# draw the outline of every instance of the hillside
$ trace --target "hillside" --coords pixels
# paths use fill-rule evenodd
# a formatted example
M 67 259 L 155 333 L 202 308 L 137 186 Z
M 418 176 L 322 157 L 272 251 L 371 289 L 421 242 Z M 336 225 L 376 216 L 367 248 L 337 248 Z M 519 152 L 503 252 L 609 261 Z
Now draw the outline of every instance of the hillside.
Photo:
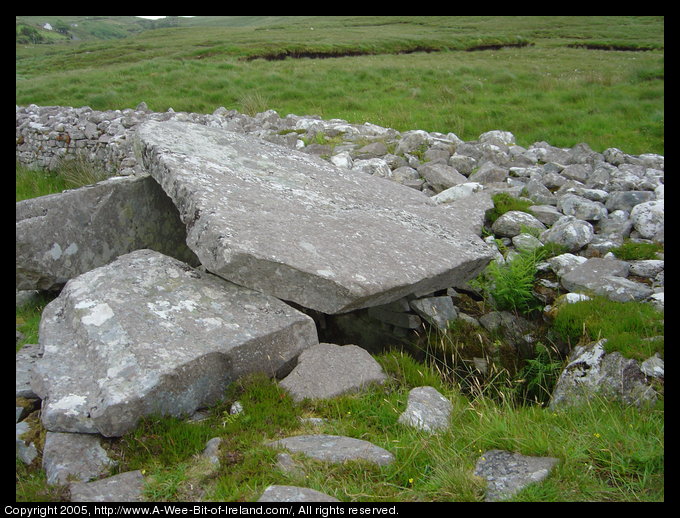
M 314 114 L 356 122 L 370 122 L 401 130 L 416 128 L 457 134 L 469 140 L 486 131 L 499 128 L 514 132 L 524 146 L 543 139 L 564 147 L 584 141 L 600 151 L 613 146 L 632 153 L 663 152 L 664 88 L 664 17 L 558 17 L 440 16 L 422 17 L 376 16 L 254 16 L 171 18 L 153 21 L 132 17 L 17 17 L 18 27 L 63 24 L 77 41 L 53 30 L 35 29 L 58 44 L 17 43 L 16 50 L 16 104 L 86 105 L 96 109 L 123 109 L 145 101 L 154 111 L 177 110 L 210 113 L 220 106 L 238 109 L 273 109 L 280 113 Z

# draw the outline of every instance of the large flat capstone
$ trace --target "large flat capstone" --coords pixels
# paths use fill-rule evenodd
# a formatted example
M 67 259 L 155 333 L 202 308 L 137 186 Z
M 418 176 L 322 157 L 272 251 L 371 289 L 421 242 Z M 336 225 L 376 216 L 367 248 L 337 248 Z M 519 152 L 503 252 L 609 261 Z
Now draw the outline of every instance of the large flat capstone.
M 45 307 L 39 333 L 43 356 L 37 363 L 32 381 L 33 390 L 42 400 L 42 421 L 47 430 L 65 432 L 100 433 L 105 436 L 119 436 L 134 428 L 141 416 L 161 414 L 180 416 L 217 402 L 223 397 L 227 385 L 242 375 L 256 371 L 281 376 L 287 375 L 301 351 L 319 342 L 313 320 L 277 299 L 231 283 L 211 274 L 198 271 L 179 261 L 150 250 L 140 250 L 122 256 L 108 265 L 93 270 L 69 281 L 56 299 Z
M 235 283 L 329 314 L 340 313 L 390 302 L 412 293 L 424 294 L 463 283 L 480 272 L 492 257 L 491 249 L 473 232 L 470 224 L 459 213 L 439 208 L 426 196 L 410 188 L 356 171 L 340 168 L 319 158 L 272 144 L 250 136 L 190 123 L 148 121 L 138 127 L 136 147 L 140 160 L 174 202 L 187 229 L 187 243 L 208 270 Z

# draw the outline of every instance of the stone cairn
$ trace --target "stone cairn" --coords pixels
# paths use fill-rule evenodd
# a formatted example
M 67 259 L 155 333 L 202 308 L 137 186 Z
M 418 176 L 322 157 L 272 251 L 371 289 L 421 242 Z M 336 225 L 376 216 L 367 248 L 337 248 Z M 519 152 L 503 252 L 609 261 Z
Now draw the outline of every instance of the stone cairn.
M 456 318 L 502 332 L 519 352 L 532 344 L 530 323 L 508 312 L 493 312 L 475 320 L 456 305 L 460 291 L 492 261 L 509 262 L 516 251 L 556 242 L 568 251 L 539 266 L 557 276 L 559 283 L 545 282 L 547 308 L 584 299 L 586 291 L 620 301 L 646 301 L 663 311 L 664 260 L 620 261 L 608 251 L 628 239 L 664 243 L 663 155 L 630 155 L 612 147 L 599 154 L 583 143 L 566 150 L 541 141 L 522 148 L 508 131 L 488 131 L 471 143 L 449 134 L 417 130 L 402 132 L 374 125 L 266 112 L 251 116 L 220 108 L 211 114 L 152 112 L 142 102 L 136 109 L 97 111 L 88 108 L 16 106 L 16 159 L 29 167 L 53 169 L 73 157 L 95 164 L 110 178 L 93 185 L 16 204 L 16 272 L 17 304 L 36 290 L 60 290 L 59 296 L 45 308 L 40 325 L 40 344 L 26 345 L 16 354 L 17 398 L 34 403 L 17 407 L 17 457 L 28 463 L 39 457 L 35 444 L 24 439 L 29 429 L 26 410 L 40 406 L 42 425 L 47 431 L 41 459 L 50 484 L 70 484 L 72 501 L 133 501 L 141 499 L 144 475 L 135 471 L 102 479 L 113 464 L 100 445 L 99 436 L 116 437 L 131 431 L 143 416 L 160 413 L 184 417 L 219 401 L 227 385 L 242 375 L 260 370 L 277 377 L 294 399 L 329 398 L 385 380 L 385 374 L 365 350 L 401 338 L 426 325 L 444 328 Z M 657 398 L 648 381 L 663 377 L 663 360 L 655 356 L 641 363 L 608 353 L 599 342 L 572 351 L 550 406 L 570 404 L 594 390 L 639 406 Z M 488 480 L 487 500 L 502 499 L 547 476 L 558 459 L 529 457 L 492 449 L 481 456 L 474 473 Z M 319 434 L 284 438 L 269 445 L 334 463 L 358 457 L 382 465 L 394 461 L 391 452 L 357 439 Z M 399 422 L 433 434 L 448 427 L 452 403 L 431 387 L 413 388 Z M 481 239 L 485 211 L 493 206 L 491 195 L 502 191 L 532 201 L 531 214 L 512 210 L 496 220 L 491 230 L 495 236 Z M 259 501 L 333 501 L 333 497 L 304 488 L 272 485 Z M 219 438 L 208 443 L 205 457 L 218 464 Z M 287 453 L 279 454 L 279 469 L 300 470 Z M 502 256 L 493 237 L 500 239 L 511 252 Z

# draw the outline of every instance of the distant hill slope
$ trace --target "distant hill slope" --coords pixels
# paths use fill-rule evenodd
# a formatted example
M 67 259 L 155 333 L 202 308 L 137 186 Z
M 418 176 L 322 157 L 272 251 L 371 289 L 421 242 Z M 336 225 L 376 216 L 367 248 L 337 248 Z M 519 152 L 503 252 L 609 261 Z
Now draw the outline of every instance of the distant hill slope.
M 224 16 L 168 17 L 156 20 L 150 20 L 134 16 L 16 16 L 17 36 L 17 43 L 51 43 L 70 40 L 103 40 L 118 39 L 141 33 L 142 31 L 162 28 L 181 27 L 229 27 L 236 28 L 299 23 L 307 19 L 314 19 L 319 17 L 291 16 Z

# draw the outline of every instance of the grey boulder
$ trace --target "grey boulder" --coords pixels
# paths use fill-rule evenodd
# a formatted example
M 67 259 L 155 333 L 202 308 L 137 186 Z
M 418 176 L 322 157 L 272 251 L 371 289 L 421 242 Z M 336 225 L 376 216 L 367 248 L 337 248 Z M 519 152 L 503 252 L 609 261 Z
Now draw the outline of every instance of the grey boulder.
M 184 415 L 221 400 L 227 385 L 240 376 L 256 371 L 282 376 L 288 373 L 296 357 L 305 349 L 318 342 L 313 320 L 276 299 L 230 283 L 216 276 L 196 270 L 184 263 L 150 250 L 140 250 L 123 256 L 106 266 L 95 269 L 68 282 L 59 297 L 45 307 L 40 326 L 40 344 L 44 353 L 34 369 L 32 387 L 43 401 L 42 422 L 49 431 L 99 433 L 105 436 L 120 436 L 133 428 L 141 417 L 150 414 Z
M 489 450 L 482 454 L 476 465 L 474 474 L 488 481 L 485 501 L 497 501 L 510 498 L 530 484 L 539 482 L 547 478 L 554 467 L 558 463 L 558 459 L 550 457 L 532 457 L 502 450 Z
M 135 470 L 121 473 L 107 478 L 90 482 L 78 482 L 70 484 L 70 502 L 135 502 L 142 501 L 144 485 L 144 477 L 140 470 Z
M 16 203 L 16 288 L 22 290 L 40 289 L 45 290 L 60 288 L 68 280 L 92 269 L 106 264 L 121 255 L 143 248 L 153 249 L 194 265 L 198 263 L 195 254 L 185 246 L 186 231 L 179 218 L 178 212 L 168 197 L 151 177 L 146 175 L 133 177 L 115 177 L 90 186 L 22 201 Z
M 590 399 L 595 396 L 615 400 L 628 405 L 641 406 L 654 403 L 657 397 L 654 389 L 648 384 L 644 373 L 636 360 L 623 357 L 620 353 L 614 352 L 607 354 L 604 348 L 606 338 L 583 347 L 577 347 L 570 353 L 569 362 L 562 372 L 557 382 L 551 398 L 550 407 L 555 408 L 586 403 Z
M 409 393 L 406 410 L 399 417 L 398 422 L 410 426 L 429 432 L 433 432 L 445 429 L 449 426 L 450 415 L 453 409 L 452 403 L 435 389 L 432 387 L 426 386 L 413 388 Z
M 73 480 L 84 482 L 97 478 L 108 473 L 115 465 L 101 445 L 99 436 L 69 433 L 47 432 L 44 443 L 42 464 L 47 478 L 47 483 L 51 485 L 64 485 Z
M 294 400 L 299 401 L 306 398 L 313 399 L 327 399 L 347 393 L 357 391 L 372 383 L 382 384 L 387 378 L 381 367 L 366 350 L 351 344 L 342 346 L 325 343 L 321 343 L 311 347 L 300 354 L 297 365 L 279 384 L 287 390 Z

